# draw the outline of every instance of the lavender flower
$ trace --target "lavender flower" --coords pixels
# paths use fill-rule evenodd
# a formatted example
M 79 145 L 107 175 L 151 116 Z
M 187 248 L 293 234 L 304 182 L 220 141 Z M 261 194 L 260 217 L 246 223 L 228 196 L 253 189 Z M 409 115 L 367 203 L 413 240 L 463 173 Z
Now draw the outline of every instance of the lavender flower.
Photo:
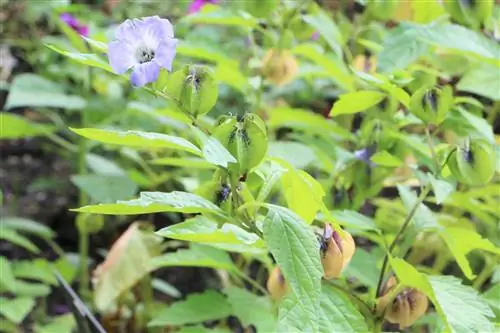
M 314 31 L 316 32 L 313 32 L 310 38 L 312 41 L 316 41 L 319 40 L 320 36 L 320 33 L 318 31 Z
M 375 163 L 371 161 L 371 157 L 373 156 L 375 152 L 375 146 L 371 146 L 369 147 L 354 151 L 354 157 L 357 159 L 366 163 L 371 167 L 373 167 L 377 165 Z
M 172 68 L 172 63 L 176 53 L 176 47 L 178 40 L 174 38 L 173 28 L 171 24 L 167 19 L 163 19 L 158 16 L 152 16 L 139 19 L 128 19 L 119 26 L 115 33 L 115 40 L 110 43 L 108 47 L 108 56 L 110 65 L 115 73 L 122 74 L 132 68 L 131 81 L 134 86 L 141 86 L 156 81 L 160 72 L 160 68 L 164 68 L 170 71 Z
M 88 26 L 83 24 L 79 22 L 77 18 L 76 18 L 72 15 L 68 13 L 64 13 L 60 15 L 60 19 L 64 22 L 75 31 L 81 35 L 87 37 L 89 32 L 88 30 Z
M 214 4 L 218 3 L 219 0 L 193 0 L 190 5 L 188 10 L 189 14 L 192 14 L 198 12 L 207 4 Z

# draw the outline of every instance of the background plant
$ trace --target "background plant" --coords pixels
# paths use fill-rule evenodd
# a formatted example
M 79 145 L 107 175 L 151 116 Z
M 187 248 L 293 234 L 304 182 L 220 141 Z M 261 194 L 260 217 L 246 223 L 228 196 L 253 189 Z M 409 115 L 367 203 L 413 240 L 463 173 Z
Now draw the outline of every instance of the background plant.
M 19 331 L 26 327 L 42 332 L 69 332 L 76 324 L 72 316 L 55 311 L 60 304 L 53 269 L 57 269 L 68 282 L 76 278 L 80 295 L 108 331 L 119 332 L 178 330 L 188 332 L 251 330 L 270 331 L 358 332 L 402 329 L 410 325 L 409 330 L 491 332 L 498 321 L 498 148 L 499 52 L 497 38 L 499 9 L 491 0 L 479 3 L 396 1 L 337 2 L 223 1 L 194 9 L 189 3 L 170 1 L 167 5 L 106 1 L 100 8 L 78 4 L 64 6 L 57 2 L 21 2 L 10 6 L 6 15 L 22 18 L 6 25 L 10 49 L 19 63 L 10 82 L 2 85 L 9 93 L 1 117 L 2 140 L 35 137 L 36 151 L 66 162 L 68 171 L 27 182 L 11 180 L 3 190 L 4 209 L 0 236 L 8 245 L 0 262 L 3 327 L 5 331 Z M 125 19 L 155 15 L 171 19 L 179 42 L 172 73 L 163 70 L 156 81 L 141 88 L 132 88 L 127 74 L 115 75 L 108 64 L 107 49 L 117 25 Z M 23 215 L 23 195 L 42 192 L 68 196 L 64 209 L 78 207 L 64 222 L 74 219 L 79 241 L 64 246 L 64 232 L 14 215 Z M 354 237 L 355 253 L 343 263 L 341 276 L 324 281 L 322 241 L 338 247 L 337 255 L 344 255 L 342 242 L 326 236 L 325 223 L 345 239 L 347 233 Z M 409 304 L 408 296 L 417 294 L 430 302 L 426 315 L 403 314 L 380 304 Z M 278 267 L 283 277 L 283 297 L 270 298 L 265 288 L 269 273 Z M 199 267 L 196 284 L 181 292 L 168 282 L 188 271 L 188 267 Z M 70 12 L 80 25 L 89 24 L 88 34 L 61 14 Z M 10 140 L 5 142 L 9 158 L 16 157 Z M 13 179 L 7 159 L 5 179 Z M 385 285 L 388 280 L 399 282 L 391 287 Z M 57 206 L 50 198 L 44 205 Z

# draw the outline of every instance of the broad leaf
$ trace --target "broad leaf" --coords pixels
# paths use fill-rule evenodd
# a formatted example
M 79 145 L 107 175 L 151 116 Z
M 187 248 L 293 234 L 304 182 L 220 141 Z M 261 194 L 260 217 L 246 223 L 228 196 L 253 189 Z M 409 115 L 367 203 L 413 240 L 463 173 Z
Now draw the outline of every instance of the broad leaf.
M 214 165 L 223 167 L 227 168 L 229 163 L 236 163 L 237 161 L 225 147 L 214 137 L 208 136 L 196 127 L 192 127 L 193 132 L 194 132 L 201 144 L 202 148 L 202 154 L 206 161 Z
M 53 45 L 47 44 L 46 43 L 46 47 L 64 56 L 81 64 L 92 67 L 100 68 L 112 73 L 114 73 L 108 62 L 107 62 L 96 54 L 71 52 L 66 50 L 63 50 Z
M 244 289 L 234 287 L 230 287 L 224 291 L 227 296 L 228 300 L 232 307 L 232 314 L 238 318 L 244 327 L 251 325 L 251 324 L 255 326 L 258 332 L 275 332 L 276 320 L 273 312 L 273 308 L 269 298 L 258 296 Z
M 400 159 L 391 154 L 385 150 L 384 151 L 378 152 L 374 154 L 371 158 L 371 161 L 376 164 L 381 166 L 392 167 L 397 167 L 402 166 L 400 165 L 404 163 Z
M 13 275 L 17 278 L 24 278 L 42 282 L 49 284 L 56 285 L 57 281 L 53 273 L 54 269 L 54 266 L 50 264 L 47 260 L 43 259 L 37 259 L 33 260 L 27 260 L 17 261 L 13 263 L 12 268 Z
M 455 185 L 452 184 L 444 180 L 438 179 L 435 177 L 430 173 L 428 173 L 428 177 L 430 181 L 433 188 L 434 194 L 436 198 L 436 202 L 439 204 L 443 203 L 447 199 L 449 195 L 455 191 Z
M 274 257 L 284 276 L 290 286 L 292 293 L 301 301 L 297 305 L 305 317 L 308 325 L 314 328 L 318 325 L 317 319 L 318 319 L 317 309 L 321 291 L 321 279 L 323 272 L 320 260 L 319 247 L 317 240 L 314 234 L 307 224 L 303 221 L 293 212 L 285 208 L 268 204 L 266 206 L 269 210 L 268 214 L 264 223 L 264 237 L 268 245 L 270 251 Z
M 79 129 L 69 128 L 75 133 L 86 138 L 104 143 L 132 147 L 136 147 L 149 150 L 156 148 L 166 148 L 177 149 L 187 151 L 197 155 L 201 155 L 201 151 L 194 145 L 190 142 L 183 138 L 159 133 L 144 132 L 138 131 L 122 131 L 85 128 Z
M 31 234 L 47 239 L 53 238 L 55 235 L 53 231 L 45 225 L 41 223 L 28 219 L 27 218 L 2 216 L 0 220 L 0 228 L 10 229 L 25 233 Z
M 28 314 L 33 308 L 35 304 L 35 299 L 31 298 L 22 298 L 22 297 L 11 299 L 0 297 L 0 313 L 6 318 L 12 322 L 17 324 L 21 323 Z
M 87 194 L 90 198 L 96 202 L 105 203 L 114 202 L 118 200 L 130 198 L 130 197 L 134 196 L 137 190 L 137 185 L 126 176 L 117 176 L 88 174 L 86 175 L 75 175 L 71 177 L 71 181 L 83 192 Z
M 106 257 L 105 261 L 97 267 L 93 274 L 94 292 L 94 299 L 96 307 L 102 311 L 108 308 L 124 291 L 128 290 L 147 274 L 155 268 L 152 264 L 152 259 L 160 253 L 159 241 L 153 233 L 145 231 L 139 229 L 139 223 L 133 223 L 127 229 L 113 245 Z
M 100 214 L 121 215 L 131 215 L 164 212 L 198 213 L 207 212 L 221 212 L 220 208 L 211 202 L 197 195 L 185 192 L 174 191 L 169 193 L 155 192 L 141 192 L 139 198 L 127 201 L 119 201 L 114 204 L 103 204 L 81 207 L 72 211 Z
M 376 288 L 376 285 L 378 278 L 380 268 L 377 267 L 377 262 L 381 259 L 376 256 L 374 252 L 370 253 L 361 248 L 357 248 L 349 264 L 345 268 L 342 274 L 349 279 L 353 278 L 357 279 L 361 283 L 371 288 Z
M 33 253 L 38 254 L 40 250 L 30 239 L 25 237 L 19 233 L 15 230 L 7 228 L 0 224 L 0 239 L 4 240 L 23 248 Z
M 340 292 L 327 284 L 323 284 L 320 302 L 319 312 L 319 332 L 340 332 L 347 333 L 368 332 L 369 330 L 366 324 L 366 320 L 352 303 L 352 302 L 345 294 Z
M 378 230 L 374 220 L 371 218 L 354 211 L 346 210 L 335 210 L 337 211 L 332 211 L 332 215 L 340 224 L 350 228 L 364 230 Z
M 339 30 L 333 21 L 326 12 L 320 10 L 313 15 L 307 15 L 303 16 L 303 20 L 317 30 L 336 54 L 337 56 L 342 57 L 342 36 Z
M 68 109 L 83 109 L 86 105 L 86 101 L 79 96 L 65 94 L 63 86 L 55 83 L 35 74 L 25 73 L 16 76 L 12 83 L 5 107 L 5 109 L 20 107 L 50 107 Z M 2 127 L 2 131 L 11 129 L 6 127 Z
M 194 168 L 199 169 L 214 169 L 215 167 L 214 165 L 209 163 L 205 160 L 201 158 L 183 158 L 168 157 L 164 158 L 161 158 L 153 160 L 149 163 L 156 165 L 162 165 L 176 167 Z
M 40 325 L 36 324 L 34 327 L 34 333 L 72 333 L 76 326 L 76 322 L 74 318 L 73 314 L 69 313 L 69 314 L 62 315 L 55 317 L 51 318 L 51 322 L 45 325 Z
M 6 290 L 16 293 L 16 281 L 12 271 L 11 265 L 9 261 L 6 257 L 0 256 L 0 288 Z
M 0 115 L 0 139 L 14 139 L 30 137 L 37 136 L 44 136 L 52 133 L 57 129 L 51 125 L 41 124 L 35 123 L 30 121 L 26 118 L 13 114 L 2 112 Z
M 224 269 L 230 271 L 236 270 L 236 268 L 232 262 L 228 253 L 213 247 L 199 244 L 192 244 L 190 249 L 181 249 L 173 253 L 168 253 L 153 259 L 151 263 L 154 268 L 167 267 L 206 267 L 220 269 Z
M 499 87 L 500 81 L 498 74 L 498 68 L 493 65 L 487 64 L 483 64 L 468 71 L 467 71 L 458 84 L 456 88 L 460 91 L 471 92 L 488 98 L 494 101 L 500 101 L 500 91 Z
M 307 312 L 303 311 L 301 303 L 294 294 L 288 294 L 279 304 L 278 322 L 277 331 L 279 333 L 293 333 L 314 332 L 318 332 L 319 324 L 311 322 Z
M 240 12 L 232 11 L 223 7 L 208 4 L 203 7 L 203 9 L 198 12 L 184 17 L 183 21 L 191 23 L 200 24 L 212 24 L 219 25 L 232 26 L 246 28 L 253 28 L 258 25 L 258 20 L 249 14 L 244 12 Z
M 432 212 L 424 203 L 420 203 L 412 219 L 415 223 L 416 228 L 421 229 L 438 228 L 439 225 L 435 217 Z M 402 201 L 408 212 L 409 213 L 416 203 L 418 199 L 414 192 L 411 191 L 408 187 L 401 185 L 397 185 L 398 190 Z
M 483 238 L 476 232 L 472 230 L 456 227 L 448 227 L 438 231 L 444 240 L 457 262 L 466 277 L 471 280 L 475 277 L 467 259 L 467 254 L 473 250 L 478 249 L 490 252 L 500 256 L 500 249 L 498 248 L 488 240 Z
M 493 130 L 491 125 L 487 121 L 486 119 L 477 116 L 469 112 L 462 108 L 458 108 L 458 113 L 462 116 L 464 120 L 464 124 L 471 127 L 476 130 L 478 134 L 482 136 L 491 143 L 493 144 L 495 141 Z
M 370 108 L 378 104 L 387 96 L 383 93 L 375 91 L 359 91 L 342 95 L 341 95 L 339 100 L 334 104 L 330 113 L 330 116 L 335 116 L 343 114 L 350 114 L 359 112 Z
M 272 141 L 269 145 L 268 152 L 268 156 L 282 159 L 288 162 L 294 167 L 298 169 L 303 169 L 312 163 L 316 162 L 317 158 L 315 153 L 312 148 L 302 143 L 290 141 Z M 301 158 L 296 158 L 299 156 Z
M 208 290 L 200 294 L 190 294 L 186 300 L 173 303 L 167 308 L 159 312 L 149 324 L 149 326 L 183 325 L 193 323 L 200 323 L 205 321 L 222 319 L 232 314 L 232 309 L 228 300 L 221 294 L 212 290 Z

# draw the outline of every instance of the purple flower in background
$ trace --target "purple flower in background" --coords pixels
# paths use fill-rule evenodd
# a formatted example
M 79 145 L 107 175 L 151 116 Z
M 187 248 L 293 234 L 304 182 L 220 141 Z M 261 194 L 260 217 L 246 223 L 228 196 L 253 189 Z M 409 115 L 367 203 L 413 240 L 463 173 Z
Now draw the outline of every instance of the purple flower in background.
M 313 41 L 317 41 L 320 37 L 320 33 L 317 31 L 313 32 L 313 33 L 310 38 Z
M 89 32 L 88 30 L 88 26 L 83 24 L 79 22 L 77 18 L 76 18 L 72 15 L 68 13 L 64 13 L 60 15 L 60 19 L 64 22 L 75 31 L 81 35 L 87 37 Z
M 164 68 L 170 71 L 172 68 L 172 63 L 176 53 L 176 47 L 178 40 L 174 38 L 173 28 L 171 24 L 167 19 L 163 19 L 158 16 L 153 16 L 140 19 L 128 19 L 119 26 L 115 33 L 115 40 L 110 43 L 108 47 L 108 56 L 110 65 L 115 73 L 122 74 L 132 68 L 131 81 L 134 86 L 141 86 L 156 81 L 160 72 L 160 68 Z
M 371 167 L 373 167 L 377 164 L 371 161 L 371 157 L 373 156 L 375 152 L 375 146 L 371 146 L 369 147 L 354 151 L 354 157 L 357 159 L 366 163 Z
M 219 0 L 193 0 L 190 5 L 188 10 L 189 14 L 192 14 L 200 11 L 204 5 L 205 6 L 207 4 L 215 4 L 219 2 Z

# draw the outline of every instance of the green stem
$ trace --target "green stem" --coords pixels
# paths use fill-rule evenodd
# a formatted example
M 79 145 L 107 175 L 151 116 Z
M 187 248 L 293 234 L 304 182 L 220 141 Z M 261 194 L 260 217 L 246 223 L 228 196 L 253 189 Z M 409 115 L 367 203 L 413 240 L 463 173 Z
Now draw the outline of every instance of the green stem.
M 254 288 L 257 290 L 261 291 L 264 295 L 268 295 L 268 291 L 259 284 L 259 283 L 247 276 L 242 272 L 238 270 L 239 271 L 235 270 L 230 272 L 236 276 L 242 279 L 248 283 Z
M 482 270 L 479 274 L 474 281 L 472 285 L 476 290 L 480 290 L 481 287 L 484 283 L 491 275 L 493 272 L 495 267 L 493 261 L 488 258 L 490 257 L 486 257 L 485 260 L 485 264 Z
M 145 313 L 146 317 L 148 323 L 151 318 L 151 316 L 154 312 L 153 293 L 151 276 L 147 275 L 140 281 L 140 290 L 143 303 L 145 309 Z M 157 329 L 152 327 L 148 327 L 147 330 L 150 333 L 157 332 Z
M 426 127 L 425 130 L 426 138 L 427 136 L 428 145 L 430 149 L 432 159 L 434 162 L 436 169 L 436 171 L 440 169 L 439 164 L 435 150 L 434 144 L 428 127 Z

